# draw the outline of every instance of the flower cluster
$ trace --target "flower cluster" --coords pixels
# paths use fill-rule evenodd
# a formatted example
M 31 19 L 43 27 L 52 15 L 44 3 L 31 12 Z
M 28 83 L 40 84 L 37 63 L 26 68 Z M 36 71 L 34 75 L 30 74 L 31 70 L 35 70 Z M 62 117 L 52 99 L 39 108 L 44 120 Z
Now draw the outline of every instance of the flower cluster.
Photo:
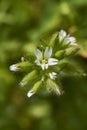
M 75 37 L 70 37 L 70 35 L 66 35 L 68 34 L 63 30 L 62 29 L 59 33 L 59 39 L 60 43 L 62 41 L 64 41 L 65 44 L 77 45 L 76 42 L 76 41 Z
M 68 64 L 67 62 L 64 62 L 66 58 L 67 57 L 75 54 L 79 49 L 78 45 L 76 43 L 76 39 L 74 37 L 70 37 L 70 35 L 66 35 L 68 34 L 63 30 L 61 30 L 61 31 L 53 35 L 51 39 L 48 43 L 48 44 L 43 45 L 43 47 L 39 47 L 39 49 L 37 48 L 34 52 L 34 60 L 32 61 L 23 61 L 19 63 L 11 65 L 10 68 L 11 71 L 22 71 L 27 69 L 28 70 L 28 74 L 24 76 L 24 77 L 20 83 L 20 86 L 24 86 L 29 83 L 32 82 L 33 86 L 29 91 L 27 94 L 28 97 L 30 97 L 37 92 L 37 91 L 40 87 L 45 85 L 47 88 L 48 89 L 53 91 L 59 95 L 62 93 L 62 92 L 60 88 L 60 79 L 59 81 L 60 74 L 62 70 L 62 66 L 65 67 L 65 63 Z

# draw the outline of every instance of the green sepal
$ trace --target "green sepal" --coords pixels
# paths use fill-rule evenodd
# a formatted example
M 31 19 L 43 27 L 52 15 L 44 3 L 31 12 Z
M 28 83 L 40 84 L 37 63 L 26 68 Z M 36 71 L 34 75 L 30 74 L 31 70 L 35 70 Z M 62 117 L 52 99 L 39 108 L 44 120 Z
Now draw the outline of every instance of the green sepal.
M 50 38 L 49 46 L 55 47 L 53 46 L 57 43 L 58 45 L 57 41 L 58 43 L 58 32 L 54 34 L 53 33 L 51 40 Z
M 29 69 L 32 65 L 30 62 L 26 61 L 23 62 L 21 62 L 14 65 L 17 67 L 17 71 L 24 71 Z
M 61 95 L 61 91 L 59 85 L 54 82 L 56 81 L 54 81 L 49 78 L 48 77 L 46 84 L 47 88 L 50 90 L 54 91 L 57 95 Z
M 25 76 L 20 83 L 21 86 L 24 86 L 25 85 L 30 81 L 34 80 L 37 76 L 37 72 L 38 71 L 34 70 L 33 71 L 29 73 L 26 75 Z
M 66 51 L 64 50 L 59 50 L 61 51 L 57 51 L 55 54 L 55 57 L 59 59 L 62 59 L 63 58 Z
M 34 92 L 35 94 L 41 85 L 42 83 L 42 82 L 40 79 L 39 81 L 38 81 L 35 83 L 30 91 Z
M 64 51 L 66 51 L 64 55 L 65 56 L 71 56 L 75 54 L 79 51 L 80 48 L 77 46 L 72 46 L 68 48 Z

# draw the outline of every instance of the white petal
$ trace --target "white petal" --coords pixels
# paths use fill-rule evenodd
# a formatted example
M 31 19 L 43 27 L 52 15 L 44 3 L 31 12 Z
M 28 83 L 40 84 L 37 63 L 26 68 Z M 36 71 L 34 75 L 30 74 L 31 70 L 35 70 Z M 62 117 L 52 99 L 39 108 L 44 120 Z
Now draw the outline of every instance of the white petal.
M 31 89 L 27 94 L 28 97 L 31 97 L 34 93 Z
M 52 72 L 50 73 L 49 74 L 50 78 L 54 80 L 56 77 L 57 73 L 53 72 Z
M 70 41 L 72 42 L 76 42 L 76 41 L 75 37 L 70 37 Z
M 65 31 L 63 30 L 62 29 L 59 33 L 59 41 L 62 41 L 66 36 L 67 35 Z
M 37 58 L 38 59 L 42 58 L 42 52 L 38 49 L 36 49 L 35 52 L 34 52 Z
M 44 54 L 44 57 L 49 58 L 51 57 L 52 53 L 52 47 L 46 47 Z
M 48 61 L 48 65 L 56 65 L 58 62 L 58 60 L 54 58 L 49 58 Z
M 37 65 L 41 65 L 40 61 L 37 59 L 36 58 L 35 62 Z
M 17 71 L 18 69 L 18 67 L 14 64 L 15 65 L 12 65 L 8 68 L 12 71 Z
M 48 64 L 45 64 L 45 68 L 48 69 Z
M 53 75 L 57 75 L 57 73 L 53 72 L 52 73 Z
M 53 78 L 52 73 L 49 73 L 49 76 L 52 80 Z
M 66 44 L 71 43 L 69 44 L 76 45 L 76 39 L 73 37 L 69 37 L 69 36 L 68 34 L 64 41 Z
M 68 40 L 69 42 L 74 43 L 76 42 L 76 39 L 73 37 L 69 37 Z
M 76 44 L 76 39 L 74 37 L 70 37 L 69 40 L 72 45 L 75 44 Z
M 44 70 L 46 68 L 45 65 L 46 64 L 41 64 L 42 69 Z

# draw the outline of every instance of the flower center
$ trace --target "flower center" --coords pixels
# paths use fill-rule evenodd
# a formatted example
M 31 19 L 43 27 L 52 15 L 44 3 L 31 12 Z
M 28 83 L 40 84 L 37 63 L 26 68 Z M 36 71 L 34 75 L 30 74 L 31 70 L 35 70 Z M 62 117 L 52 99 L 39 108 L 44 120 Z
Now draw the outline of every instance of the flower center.
M 48 62 L 48 60 L 46 59 L 44 59 L 40 61 L 42 65 L 43 64 L 47 64 Z

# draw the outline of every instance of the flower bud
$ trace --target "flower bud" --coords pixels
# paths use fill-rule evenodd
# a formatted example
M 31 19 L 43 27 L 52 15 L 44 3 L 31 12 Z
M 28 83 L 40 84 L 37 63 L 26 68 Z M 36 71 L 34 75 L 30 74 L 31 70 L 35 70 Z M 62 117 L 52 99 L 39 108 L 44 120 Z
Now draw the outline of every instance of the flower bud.
M 33 71 L 29 73 L 24 77 L 20 83 L 21 87 L 22 86 L 26 85 L 29 81 L 33 80 L 37 75 L 37 71 L 35 70 L 33 70 Z
M 59 50 L 61 51 L 57 51 L 55 54 L 55 58 L 56 57 L 59 59 L 63 58 L 65 53 L 65 50 Z
M 61 92 L 59 87 L 58 84 L 56 84 L 53 80 L 49 79 L 47 81 L 47 88 L 51 89 L 53 91 L 58 95 L 61 95 Z
M 55 43 L 58 42 L 58 33 L 57 33 L 53 34 L 53 35 L 49 43 L 50 46 L 54 47 Z
M 37 81 L 34 85 L 32 89 L 27 93 L 27 96 L 30 97 L 37 92 L 37 91 L 41 85 L 42 83 L 41 79 L 40 81 Z
M 78 52 L 80 48 L 77 46 L 73 46 L 68 48 L 64 51 L 66 51 L 64 55 L 64 56 L 68 56 L 73 55 L 76 53 L 77 53 L 77 50 Z
M 29 69 L 30 66 L 32 66 L 32 64 L 26 61 L 27 62 L 22 62 L 15 64 L 11 65 L 9 69 L 12 71 L 23 71 Z

